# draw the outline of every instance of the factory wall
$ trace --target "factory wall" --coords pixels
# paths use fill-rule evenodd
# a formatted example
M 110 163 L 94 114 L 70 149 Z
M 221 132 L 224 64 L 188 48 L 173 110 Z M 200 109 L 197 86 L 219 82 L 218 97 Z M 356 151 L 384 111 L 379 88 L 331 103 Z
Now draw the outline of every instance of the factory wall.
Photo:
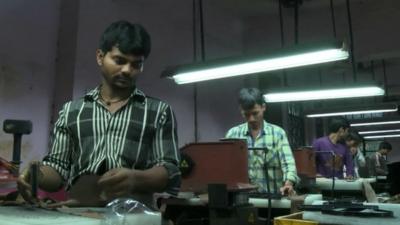
M 95 61 L 95 53 L 100 35 L 108 24 L 120 18 L 143 24 L 151 34 L 153 47 L 137 86 L 149 95 L 160 98 L 171 104 L 176 114 L 178 123 L 179 146 L 195 141 L 194 122 L 194 85 L 177 85 L 171 80 L 160 78 L 161 71 L 168 65 L 193 62 L 192 3 L 184 0 L 164 1 L 148 0 L 144 1 L 106 0 L 38 0 L 34 2 L 26 0 L 0 1 L 0 24 L 2 28 L 0 39 L 0 123 L 7 118 L 33 120 L 33 131 L 31 135 L 23 136 L 22 160 L 40 159 L 48 149 L 50 129 L 63 102 L 73 98 L 79 98 L 87 91 L 99 84 L 101 76 Z M 240 17 L 228 11 L 213 7 L 213 3 L 204 2 L 205 59 L 210 59 L 256 52 L 280 47 L 279 18 L 275 15 L 260 15 Z M 244 86 L 258 86 L 266 83 L 272 86 L 283 86 L 281 73 L 272 73 L 271 78 L 263 79 L 259 76 L 243 77 L 205 82 L 197 84 L 198 130 L 198 141 L 215 141 L 222 137 L 231 126 L 242 122 L 237 103 L 237 91 Z M 358 1 L 364 4 L 353 3 L 355 47 L 355 55 L 361 59 L 376 53 L 399 49 L 400 32 L 394 32 L 393 21 L 399 21 L 400 14 L 390 13 L 399 9 L 399 4 L 388 0 L 383 4 L 378 4 L 373 1 Z M 306 7 L 300 9 L 300 22 L 299 43 L 333 36 L 328 11 Z M 352 82 L 352 74 L 348 72 L 350 67 L 335 63 L 336 67 L 321 68 L 323 84 L 342 84 Z M 305 85 L 321 85 L 317 68 L 307 68 L 295 71 L 288 71 L 288 86 Z M 337 37 L 348 39 L 348 29 L 343 4 L 337 4 Z M 9 159 L 11 156 L 12 136 L 0 130 L 0 156 Z M 294 44 L 292 27 L 293 13 L 285 11 L 285 44 Z M 283 126 L 285 122 L 283 105 L 269 105 L 274 114 L 266 119 Z M 393 85 L 400 83 L 396 76 L 400 69 L 393 58 L 388 63 L 387 74 Z M 377 65 L 375 79 L 382 80 L 382 68 Z M 394 141 L 393 159 L 400 155 L 396 149 L 400 146 L 398 142 Z M 197 60 L 201 59 L 199 44 L 200 37 L 197 35 Z M 358 78 L 367 80 L 371 79 L 371 75 L 366 73 Z M 316 137 L 308 133 L 307 138 L 311 140 Z M 395 7 L 390 8 L 388 2 L 394 3 Z M 326 72 L 330 70 L 334 71 L 333 75 Z M 330 105 L 329 101 L 321 104 Z

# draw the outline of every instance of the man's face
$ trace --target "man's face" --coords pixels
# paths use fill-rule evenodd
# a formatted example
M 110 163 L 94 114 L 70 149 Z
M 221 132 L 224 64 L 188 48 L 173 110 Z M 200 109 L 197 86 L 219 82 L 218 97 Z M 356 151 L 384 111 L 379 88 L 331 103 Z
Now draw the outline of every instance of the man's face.
M 348 134 L 348 132 L 349 128 L 345 128 L 341 127 L 338 132 L 338 134 L 339 140 L 343 140 Z
M 353 140 L 346 140 L 346 144 L 348 148 L 350 148 L 355 145 L 356 142 Z
M 381 149 L 380 151 L 382 155 L 388 155 L 389 154 L 391 150 L 387 149 Z
M 241 113 L 244 118 L 251 128 L 257 127 L 263 123 L 263 118 L 265 110 L 265 108 L 266 108 L 264 104 L 263 105 L 255 104 L 254 107 L 248 110 L 243 110 L 241 107 Z
M 346 140 L 346 144 L 353 156 L 354 155 L 357 153 L 358 149 L 358 145 L 359 145 L 356 141 L 352 140 Z
M 350 151 L 352 155 L 356 155 L 356 154 L 358 150 L 357 146 L 351 146 L 350 149 Z
M 103 74 L 104 82 L 111 87 L 119 89 L 131 88 L 135 85 L 137 77 L 143 70 L 144 56 L 127 54 L 122 53 L 118 48 L 114 46 L 110 51 L 105 54 L 100 50 L 97 50 L 96 55 L 98 64 Z

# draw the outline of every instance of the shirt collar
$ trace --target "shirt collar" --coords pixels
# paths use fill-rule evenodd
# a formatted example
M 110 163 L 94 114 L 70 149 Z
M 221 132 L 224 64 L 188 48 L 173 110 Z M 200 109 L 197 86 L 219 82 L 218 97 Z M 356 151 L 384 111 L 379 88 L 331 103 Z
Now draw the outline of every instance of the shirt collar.
M 268 124 L 264 119 L 263 122 L 263 129 L 261 131 L 261 135 L 265 135 L 265 134 L 269 133 Z M 243 135 L 251 135 L 249 131 L 249 128 L 247 123 L 246 122 L 244 131 Z
M 84 99 L 88 101 L 96 101 L 99 99 L 100 87 L 102 86 L 97 86 L 97 87 L 91 90 L 85 94 Z M 144 102 L 146 95 L 140 90 L 135 87 L 129 98 L 133 100 L 136 100 L 140 102 Z

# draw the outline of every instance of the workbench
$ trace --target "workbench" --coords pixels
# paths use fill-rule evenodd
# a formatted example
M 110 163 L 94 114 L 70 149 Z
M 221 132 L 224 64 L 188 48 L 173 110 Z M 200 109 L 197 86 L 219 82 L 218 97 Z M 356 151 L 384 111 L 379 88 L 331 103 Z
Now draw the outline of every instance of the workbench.
M 369 183 L 374 183 L 376 182 L 376 178 L 359 178 L 354 180 L 350 180 L 340 179 L 335 178 L 335 183 L 334 190 L 345 191 L 362 191 L 363 189 L 363 182 L 366 181 Z M 333 184 L 332 178 L 324 178 L 320 177 L 322 178 L 316 178 L 316 187 L 321 190 L 331 190 L 332 188 L 332 182 Z
M 164 198 L 163 203 L 168 205 L 191 206 L 207 206 L 208 202 L 207 199 L 202 199 L 198 197 L 194 197 L 192 198 L 187 198 L 189 199 L 181 198 L 173 198 L 165 199 Z M 271 208 L 281 208 L 290 209 L 291 207 L 291 200 L 285 197 L 281 199 L 272 199 L 271 202 Z M 268 200 L 265 198 L 249 198 L 249 203 L 254 205 L 257 208 L 267 208 L 268 204 Z M 320 200 L 322 200 L 322 195 L 318 194 L 309 194 L 311 195 L 307 195 L 304 201 L 305 204 L 310 204 L 315 201 Z
M 161 203 L 165 208 L 165 214 L 167 218 L 173 221 L 184 220 L 191 220 L 196 221 L 206 220 L 209 216 L 208 199 L 202 197 L 180 198 L 174 198 L 162 199 Z M 271 199 L 271 213 L 273 216 L 286 215 L 292 212 L 292 201 L 285 197 L 281 199 Z M 265 218 L 267 217 L 268 209 L 268 199 L 264 198 L 249 198 L 249 203 L 254 205 L 258 212 L 258 216 Z M 304 202 L 306 204 L 311 204 L 315 201 L 322 200 L 322 194 L 310 194 L 305 197 Z M 293 203 L 297 206 L 297 200 Z
M 54 210 L 50 210 L 29 206 L 0 206 L 0 225 L 55 225 L 53 224 L 62 225 L 99 225 L 104 224 L 104 219 L 98 218 L 92 218 L 85 216 L 76 215 L 87 212 L 105 215 L 106 211 L 106 208 L 78 208 L 60 209 L 60 211 Z M 148 216 L 145 214 L 132 214 L 126 217 L 126 220 L 131 224 L 161 225 L 161 214 L 158 213 L 156 216 Z
M 376 182 L 376 178 L 359 178 L 354 180 L 350 180 L 340 179 L 335 178 L 334 188 L 332 193 L 332 185 L 333 183 L 332 178 L 316 178 L 316 189 L 320 191 L 324 197 L 324 199 L 341 198 L 352 198 L 357 200 L 362 201 L 368 200 L 365 193 L 365 189 L 369 190 L 373 188 L 369 185 Z
M 370 205 L 378 205 L 380 209 L 393 211 L 394 215 L 394 218 L 372 217 L 364 218 L 366 217 L 345 216 L 331 215 L 327 214 L 323 214 L 320 212 L 311 211 L 307 211 L 303 212 L 303 219 L 308 220 L 316 221 L 322 224 L 358 225 L 376 225 L 380 224 L 389 225 L 400 225 L 400 204 L 390 204 L 368 203 L 363 204 Z M 312 204 L 322 204 L 322 201 L 316 201 Z

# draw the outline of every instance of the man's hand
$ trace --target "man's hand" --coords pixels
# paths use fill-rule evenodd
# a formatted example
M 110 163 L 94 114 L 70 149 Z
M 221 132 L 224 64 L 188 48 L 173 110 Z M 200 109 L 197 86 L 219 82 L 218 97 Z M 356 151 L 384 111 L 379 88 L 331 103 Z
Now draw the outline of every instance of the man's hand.
M 124 168 L 117 168 L 108 171 L 99 179 L 98 184 L 102 189 L 105 195 L 106 199 L 113 199 L 118 197 L 129 196 L 134 192 L 135 188 L 135 170 Z
M 287 195 L 291 196 L 291 195 L 295 194 L 295 192 L 293 188 L 293 183 L 291 181 L 287 180 L 284 185 L 280 188 L 280 191 L 282 195 Z
M 349 180 L 347 181 L 351 180 L 355 180 L 355 178 L 351 175 L 349 175 L 345 177 L 345 180 Z
M 23 170 L 19 176 L 17 182 L 17 188 L 19 192 L 24 199 L 26 201 L 29 203 L 34 204 L 38 203 L 38 199 L 32 194 L 32 187 L 30 182 L 31 176 L 30 172 L 30 168 L 33 163 L 39 163 L 37 162 L 31 162 L 28 167 Z M 40 171 L 40 169 L 37 170 Z

